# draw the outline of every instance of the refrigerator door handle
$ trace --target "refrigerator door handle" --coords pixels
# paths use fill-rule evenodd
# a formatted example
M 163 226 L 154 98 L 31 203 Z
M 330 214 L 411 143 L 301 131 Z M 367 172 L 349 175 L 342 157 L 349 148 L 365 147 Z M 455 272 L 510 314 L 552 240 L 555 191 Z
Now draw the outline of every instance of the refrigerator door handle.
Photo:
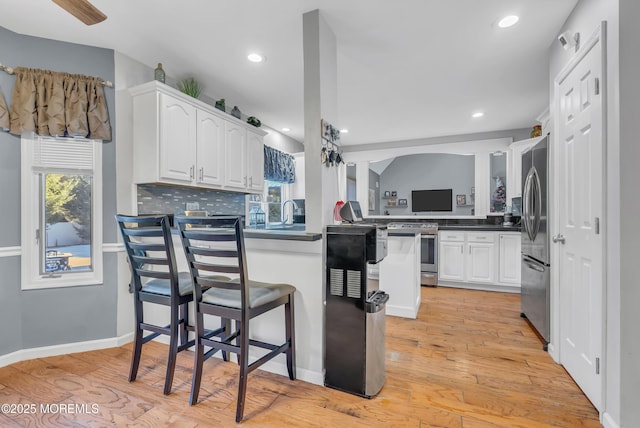
M 544 267 L 541 266 L 529 261 L 525 259 L 523 259 L 523 263 L 529 268 L 536 271 L 540 272 L 544 272 L 545 271 Z
M 532 168 L 533 173 L 532 176 L 532 184 L 534 199 L 535 208 L 534 221 L 534 227 L 532 233 L 534 241 L 540 229 L 541 220 L 542 212 L 542 190 L 539 175 L 536 169 Z
M 523 191 L 523 211 L 522 216 L 524 220 L 523 224 L 528 236 L 530 241 L 533 241 L 531 220 L 530 217 L 531 213 L 530 212 L 531 183 L 531 178 L 532 170 L 530 169 L 526 177 L 524 186 Z

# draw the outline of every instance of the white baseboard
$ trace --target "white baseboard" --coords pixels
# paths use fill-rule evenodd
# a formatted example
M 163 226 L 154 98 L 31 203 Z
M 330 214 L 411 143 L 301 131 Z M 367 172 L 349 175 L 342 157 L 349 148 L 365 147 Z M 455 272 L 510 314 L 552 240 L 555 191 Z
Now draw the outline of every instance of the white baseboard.
M 0 367 L 4 367 L 11 364 L 32 359 L 54 356 L 118 347 L 133 341 L 133 333 L 128 333 L 120 337 L 72 343 L 50 346 L 20 350 L 6 355 L 0 356 Z M 322 373 L 296 367 L 296 379 L 322 386 L 324 383 L 324 376 Z M 289 377 L 285 363 L 273 360 L 266 363 L 258 369 Z M 168 340 L 164 342 L 164 337 L 157 341 L 168 345 Z M 218 353 L 214 357 L 221 357 Z
M 405 306 L 399 306 L 386 304 L 386 315 L 401 317 L 415 319 L 417 318 L 418 309 Z
M 0 356 L 0 368 L 17 362 L 40 358 L 69 354 L 73 353 L 90 351 L 121 346 L 132 341 L 133 341 L 133 333 L 129 333 L 122 336 L 118 337 L 80 342 L 19 350 L 12 353 Z
M 604 428 L 620 428 L 616 421 L 612 418 L 610 414 L 605 412 L 602 416 L 602 421 L 601 421 Z
M 501 292 L 519 294 L 521 290 L 520 291 L 520 287 L 496 284 L 469 283 L 446 281 L 439 280 L 438 285 L 439 286 L 454 288 L 459 288 L 475 290 Z
M 559 356 L 557 352 L 557 350 L 554 344 L 553 343 L 549 343 L 547 349 L 547 351 L 548 353 L 557 364 L 560 364 Z

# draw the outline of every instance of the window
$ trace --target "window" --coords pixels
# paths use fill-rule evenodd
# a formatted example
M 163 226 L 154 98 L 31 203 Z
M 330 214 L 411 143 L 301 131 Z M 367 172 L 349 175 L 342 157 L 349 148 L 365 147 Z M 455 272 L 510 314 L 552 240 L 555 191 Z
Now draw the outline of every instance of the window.
M 266 212 L 267 216 L 267 223 L 278 223 L 282 221 L 282 203 L 285 199 L 283 197 L 283 188 L 284 184 L 278 182 L 266 181 L 267 191 L 267 208 Z
M 291 185 L 283 183 L 271 181 L 266 181 L 263 195 L 248 195 L 247 211 L 249 216 L 248 227 L 255 227 L 250 223 L 252 209 L 257 209 L 262 210 L 265 214 L 267 224 L 282 223 L 282 203 L 288 199 L 291 191 Z
M 101 189 L 102 185 L 101 142 L 96 140 L 22 136 L 22 289 L 28 289 L 85 285 L 102 283 L 102 224 Z

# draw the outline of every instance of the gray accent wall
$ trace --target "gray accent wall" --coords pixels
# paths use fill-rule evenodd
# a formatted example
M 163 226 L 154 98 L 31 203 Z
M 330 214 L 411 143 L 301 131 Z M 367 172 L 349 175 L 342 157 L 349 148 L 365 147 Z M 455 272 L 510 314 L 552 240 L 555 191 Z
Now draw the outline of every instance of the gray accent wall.
M 0 356 L 23 349 L 114 337 L 116 332 L 116 272 L 116 253 L 104 253 L 104 281 L 102 285 L 22 291 L 20 280 L 20 256 L 0 258 L 0 274 L 3 279 L 0 294 L 1 313 L 0 319 L 7 328 L 0 329 Z M 114 51 L 22 35 L 0 27 L 1 60 L 3 64 L 12 67 L 20 66 L 99 76 L 106 80 L 114 81 Z M 0 235 L 0 247 L 20 247 L 21 214 L 20 209 L 20 137 L 0 131 L 0 197 L 3 209 L 3 231 Z M 113 220 L 116 204 L 115 171 L 115 140 L 103 144 L 103 193 L 104 243 L 116 243 L 116 229 Z M 0 87 L 9 105 L 15 77 L 0 71 Z M 115 136 L 115 107 L 114 88 L 104 88 L 113 130 Z
M 437 154 L 432 153 L 402 156 L 395 158 L 380 175 L 380 196 L 378 200 L 381 206 L 380 213 L 388 211 L 390 215 L 414 215 L 411 208 L 411 190 L 453 189 L 453 212 L 428 212 L 414 213 L 418 215 L 471 215 L 472 206 L 456 207 L 456 195 L 465 194 L 469 204 L 471 189 L 475 184 L 475 157 L 471 155 Z M 382 198 L 385 191 L 397 191 L 397 199 L 407 199 L 407 208 L 390 208 L 386 207 L 388 200 Z

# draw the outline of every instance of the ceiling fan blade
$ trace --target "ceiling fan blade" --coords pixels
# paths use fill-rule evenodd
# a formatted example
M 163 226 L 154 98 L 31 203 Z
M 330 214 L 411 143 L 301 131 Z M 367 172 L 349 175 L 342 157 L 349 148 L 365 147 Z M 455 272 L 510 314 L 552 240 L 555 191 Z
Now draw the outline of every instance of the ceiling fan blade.
M 87 25 L 93 25 L 102 22 L 108 17 L 86 0 L 52 0 L 52 1 Z

